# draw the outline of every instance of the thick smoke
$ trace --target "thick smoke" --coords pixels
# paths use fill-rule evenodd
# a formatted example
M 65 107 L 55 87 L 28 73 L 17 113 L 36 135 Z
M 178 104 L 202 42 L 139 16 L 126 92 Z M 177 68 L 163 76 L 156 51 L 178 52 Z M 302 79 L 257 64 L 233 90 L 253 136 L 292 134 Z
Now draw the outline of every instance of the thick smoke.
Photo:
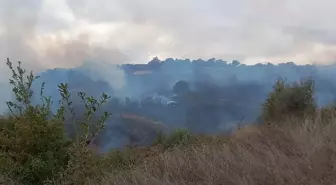
M 11 75 L 5 63 L 8 56 L 14 64 L 18 61 L 24 61 L 24 68 L 39 73 L 47 69 L 58 67 L 67 68 L 71 68 L 80 66 L 81 71 L 88 74 L 92 78 L 96 80 L 103 79 L 111 79 L 107 82 L 117 90 L 123 86 L 124 82 L 124 75 L 122 71 L 113 64 L 122 64 L 128 60 L 126 56 L 111 44 L 107 46 L 100 44 L 98 45 L 92 42 L 91 35 L 85 30 L 71 35 L 71 37 L 63 34 L 63 29 L 69 29 L 71 21 L 64 19 L 57 15 L 47 12 L 54 3 L 56 8 L 57 3 L 51 1 L 33 0 L 29 1 L 17 0 L 0 0 L 0 54 L 1 60 L 0 69 L 1 75 L 0 82 L 2 87 L 0 102 L 0 112 L 6 111 L 5 101 L 11 100 L 11 88 L 8 83 Z M 59 82 L 69 80 L 62 77 L 55 76 L 56 79 L 52 78 L 48 79 L 48 83 L 55 85 L 54 81 Z M 52 29 L 53 34 L 49 34 Z
M 244 65 L 235 60 L 231 63 L 216 59 L 202 60 L 197 58 L 213 57 L 240 60 L 244 63 L 252 63 L 268 61 L 278 63 L 291 60 L 301 63 L 323 63 L 335 61 L 335 29 L 333 22 L 335 4 L 331 1 L 323 3 L 303 0 L 265 1 L 260 0 L 214 1 L 175 0 L 160 2 L 153 0 L 145 0 L 138 2 L 127 0 L 100 0 L 99 3 L 89 0 L 61 0 L 57 1 L 27 0 L 0 0 L 0 58 L 10 57 L 12 61 L 23 60 L 25 68 L 32 69 L 42 77 L 34 84 L 34 89 L 37 93 L 42 80 L 47 82 L 45 91 L 46 95 L 50 95 L 54 101 L 53 111 L 58 108 L 57 103 L 60 97 L 56 86 L 62 82 L 69 82 L 71 92 L 86 91 L 89 95 L 98 96 L 103 92 L 110 94 L 113 98 L 104 109 L 114 113 L 113 120 L 109 120 L 109 125 L 102 135 L 101 148 L 105 151 L 112 147 L 118 147 L 132 140 L 128 134 L 130 126 L 126 126 L 125 122 L 133 122 L 140 119 L 134 115 L 151 119 L 150 124 L 160 122 L 169 128 L 184 127 L 196 132 L 201 131 L 211 133 L 234 130 L 237 124 L 250 124 L 256 122 L 260 112 L 260 106 L 277 78 L 284 77 L 289 82 L 296 81 L 302 78 L 312 77 L 316 82 L 316 99 L 319 106 L 335 102 L 336 86 L 333 79 L 336 73 L 335 65 L 322 66 L 306 65 L 299 66 L 293 63 Z M 4 66 L 0 66 L 1 78 L 0 112 L 6 110 L 4 101 L 11 99 L 10 88 L 8 84 L 9 70 Z M 198 60 L 168 58 L 162 62 L 157 58 L 144 65 L 133 65 L 127 63 L 144 63 L 152 54 L 165 57 L 193 58 Z M 110 140 L 109 134 L 120 135 L 120 141 Z
M 8 84 L 8 78 L 10 74 L 5 65 L 5 61 L 6 57 L 11 57 L 17 60 L 23 58 L 28 61 L 33 62 L 36 58 L 36 54 L 29 45 L 29 40 L 33 37 L 34 33 L 34 29 L 37 21 L 39 10 L 42 4 L 40 0 L 34 0 L 29 2 L 16 0 L 10 1 L 2 0 L 0 3 L 0 49 L 1 47 L 0 54 L 1 58 L 0 71 L 2 75 L 0 81 L 2 87 L 0 99 L 0 111 L 6 111 L 6 106 L 5 102 L 11 98 L 10 90 L 10 86 Z

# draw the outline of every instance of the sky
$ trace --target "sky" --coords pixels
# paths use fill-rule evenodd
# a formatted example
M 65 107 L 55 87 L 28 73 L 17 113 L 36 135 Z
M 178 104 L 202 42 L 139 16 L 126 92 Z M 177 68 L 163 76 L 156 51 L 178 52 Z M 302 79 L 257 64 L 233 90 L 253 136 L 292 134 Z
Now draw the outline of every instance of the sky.
M 5 63 L 6 57 L 10 57 L 13 61 L 21 60 L 30 68 L 37 70 L 58 67 L 75 67 L 86 61 L 117 64 L 128 63 L 145 63 L 156 55 L 161 59 L 170 58 L 180 58 L 203 59 L 216 58 L 229 61 L 238 60 L 247 64 L 269 62 L 274 63 L 294 61 L 299 64 L 314 63 L 322 64 L 336 62 L 336 26 L 334 18 L 336 17 L 336 1 L 330 0 L 197 0 L 32 0 L 0 0 L 0 56 Z M 4 74 L 4 66 L 0 66 L 0 73 Z

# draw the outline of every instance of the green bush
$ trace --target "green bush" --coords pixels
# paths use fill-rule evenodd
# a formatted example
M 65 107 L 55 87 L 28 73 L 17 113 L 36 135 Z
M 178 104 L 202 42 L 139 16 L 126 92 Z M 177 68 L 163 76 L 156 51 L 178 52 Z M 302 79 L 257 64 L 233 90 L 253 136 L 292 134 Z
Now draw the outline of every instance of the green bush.
M 289 84 L 285 84 L 284 80 L 279 79 L 275 84 L 272 92 L 268 96 L 262 108 L 262 119 L 266 122 L 281 121 L 290 117 L 295 117 L 302 118 L 306 116 L 311 116 L 315 115 L 316 111 L 316 104 L 314 98 L 314 84 L 312 80 L 302 80 L 298 83 Z
M 68 158 L 67 148 L 70 144 L 63 134 L 63 130 L 61 125 L 46 120 L 31 107 L 25 112 L 24 116 L 16 118 L 11 118 L 7 120 L 3 120 L 1 123 L 0 141 L 1 145 L 0 152 L 0 172 L 16 178 L 20 181 L 27 183 L 37 184 L 61 170 L 64 165 L 66 165 Z
M 7 58 L 7 64 L 12 73 L 12 77 L 9 82 L 13 87 L 13 91 L 15 100 L 7 102 L 8 107 L 11 115 L 4 117 L 0 119 L 0 175 L 12 178 L 25 184 L 42 184 L 50 179 L 54 179 L 65 171 L 70 172 L 73 167 L 78 165 L 73 163 L 80 161 L 80 155 L 75 155 L 74 151 L 89 151 L 87 147 L 97 134 L 111 114 L 106 112 L 96 121 L 91 119 L 98 108 L 107 101 L 110 97 L 103 93 L 102 97 L 98 100 L 81 92 L 77 94 L 82 100 L 86 109 L 85 118 L 85 122 L 72 121 L 76 126 L 76 137 L 72 139 L 68 138 L 65 134 L 64 127 L 65 113 L 69 111 L 72 115 L 76 115 L 72 107 L 72 102 L 69 101 L 70 95 L 67 89 L 67 84 L 60 84 L 58 87 L 63 100 L 60 103 L 60 107 L 56 114 L 52 114 L 50 108 L 52 104 L 51 98 L 43 95 L 44 84 L 42 84 L 40 95 L 42 104 L 37 105 L 33 105 L 31 101 L 33 96 L 33 92 L 31 88 L 34 81 L 38 78 L 31 71 L 27 76 L 27 71 L 21 68 L 21 61 L 15 69 Z

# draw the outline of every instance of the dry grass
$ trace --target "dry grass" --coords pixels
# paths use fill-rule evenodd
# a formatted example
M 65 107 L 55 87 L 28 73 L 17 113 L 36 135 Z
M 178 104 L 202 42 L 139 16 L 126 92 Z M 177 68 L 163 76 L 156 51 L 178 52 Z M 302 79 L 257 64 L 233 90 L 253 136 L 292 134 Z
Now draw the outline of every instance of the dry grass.
M 197 142 L 187 147 L 177 147 L 154 156 L 150 161 L 146 160 L 134 169 L 121 172 L 111 175 L 106 175 L 100 184 L 111 184 L 124 185 L 136 184 L 157 185 L 188 184 L 192 185 L 201 184 L 248 184 L 252 185 L 257 184 L 336 184 L 336 119 L 331 119 L 330 124 L 322 125 L 309 120 L 299 124 L 293 120 L 288 124 L 278 127 L 272 126 L 248 127 L 244 128 L 231 137 L 217 136 L 216 138 L 204 137 Z
M 132 167 L 122 167 L 117 170 L 110 170 L 116 167 L 114 160 L 121 160 L 118 158 L 110 159 L 97 163 L 88 158 L 78 156 L 78 160 L 83 160 L 85 168 L 72 172 L 63 179 L 58 179 L 51 184 L 57 185 L 74 184 L 98 184 L 105 185 L 109 184 L 122 185 L 187 185 L 210 184 L 219 185 L 223 184 L 252 185 L 278 184 L 291 185 L 301 184 L 305 185 L 336 184 L 336 118 L 332 118 L 328 121 L 324 120 L 322 125 L 320 120 L 293 120 L 278 125 L 248 126 L 241 129 L 236 133 L 230 136 L 197 136 L 186 146 L 179 146 L 163 150 L 160 146 L 145 148 L 132 149 Z M 0 184 L 15 184 L 6 179 L 0 177 Z M 100 174 L 95 175 L 95 171 L 106 171 Z

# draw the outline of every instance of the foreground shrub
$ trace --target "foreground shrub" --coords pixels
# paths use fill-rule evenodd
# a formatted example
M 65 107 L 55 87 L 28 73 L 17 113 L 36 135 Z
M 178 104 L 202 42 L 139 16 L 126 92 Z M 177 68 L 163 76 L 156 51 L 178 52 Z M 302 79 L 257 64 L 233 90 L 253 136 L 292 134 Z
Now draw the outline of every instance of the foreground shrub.
M 88 151 L 87 147 L 91 142 L 99 131 L 104 125 L 104 123 L 110 114 L 105 112 L 101 118 L 97 121 L 91 119 L 96 110 L 110 98 L 104 94 L 98 101 L 95 98 L 86 96 L 86 94 L 81 92 L 78 94 L 84 103 L 86 110 L 84 117 L 86 118 L 84 122 L 79 122 L 73 121 L 76 126 L 76 137 L 70 139 L 65 134 L 64 127 L 65 113 L 70 111 L 73 115 L 75 114 L 71 106 L 72 102 L 69 101 L 70 95 L 67 89 L 67 84 L 60 84 L 59 88 L 62 99 L 59 110 L 55 114 L 51 113 L 50 108 L 52 104 L 51 98 L 43 95 L 44 84 L 42 84 L 40 95 L 41 95 L 41 104 L 33 105 L 31 101 L 34 92 L 31 89 L 33 82 L 39 77 L 35 77 L 31 71 L 27 76 L 27 71 L 21 68 L 21 62 L 15 69 L 11 62 L 7 58 L 7 64 L 13 74 L 10 83 L 13 87 L 13 91 L 15 100 L 7 102 L 8 107 L 11 115 L 4 117 L 0 119 L 0 175 L 12 178 L 25 184 L 42 184 L 49 179 L 54 179 L 63 174 L 62 171 L 73 172 L 70 168 L 74 168 L 80 165 L 79 161 L 83 162 L 80 158 L 88 155 L 76 155 L 77 153 L 72 151 Z
M 281 121 L 289 117 L 303 118 L 307 116 L 311 116 L 315 115 L 316 109 L 316 104 L 314 98 L 314 85 L 312 80 L 303 80 L 298 83 L 289 84 L 285 84 L 284 80 L 278 80 L 274 86 L 272 92 L 268 96 L 262 108 L 262 117 L 263 121 L 270 122 L 277 121 Z
M 59 124 L 49 122 L 43 119 L 39 114 L 30 112 L 34 110 L 29 110 L 27 114 L 30 114 L 17 118 L 12 118 L 1 123 L 0 140 L 1 146 L 0 167 L 0 171 L 2 174 L 6 174 L 10 176 L 14 176 L 19 180 L 23 182 L 36 184 L 42 181 L 47 177 L 51 177 L 55 173 L 61 170 L 66 164 L 69 157 L 67 152 L 67 148 L 70 144 L 64 136 L 62 126 Z M 33 117 L 28 115 L 36 115 Z

